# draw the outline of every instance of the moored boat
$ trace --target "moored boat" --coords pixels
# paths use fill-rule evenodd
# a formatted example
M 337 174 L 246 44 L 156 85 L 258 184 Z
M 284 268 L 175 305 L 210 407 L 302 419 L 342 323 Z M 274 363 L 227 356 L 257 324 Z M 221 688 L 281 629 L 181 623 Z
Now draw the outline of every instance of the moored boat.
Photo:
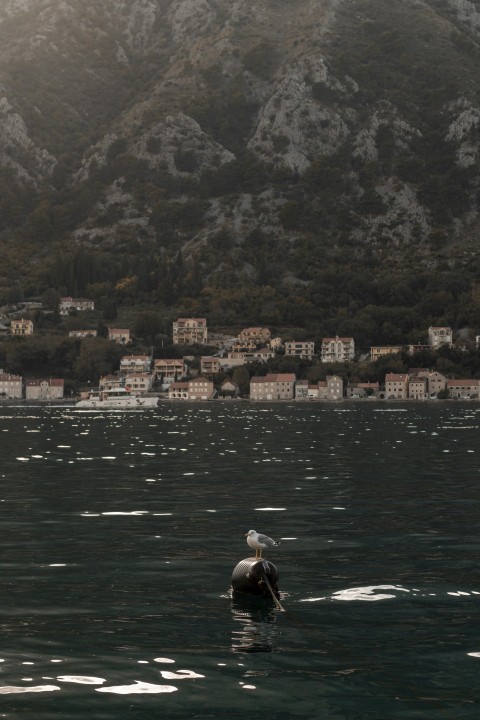
M 91 391 L 88 397 L 77 402 L 75 408 L 86 409 L 145 409 L 157 407 L 158 403 L 158 396 L 149 396 L 137 395 L 122 387 L 110 389 Z

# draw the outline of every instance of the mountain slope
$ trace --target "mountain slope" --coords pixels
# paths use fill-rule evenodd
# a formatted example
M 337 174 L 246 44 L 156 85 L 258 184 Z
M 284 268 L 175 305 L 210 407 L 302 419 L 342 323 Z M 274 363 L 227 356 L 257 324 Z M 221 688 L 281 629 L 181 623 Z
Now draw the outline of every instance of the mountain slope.
M 241 0 L 144 0 L 124 1 L 10 0 L 0 11 L 0 136 L 2 233 L 11 263 L 5 270 L 4 287 L 10 286 L 22 247 L 36 260 L 22 284 L 85 292 L 103 283 L 105 293 L 127 278 L 131 300 L 148 299 L 226 317 L 225 299 L 217 309 L 212 298 L 234 292 L 238 322 L 255 316 L 259 306 L 270 309 L 266 319 L 295 323 L 322 322 L 336 332 L 341 308 L 361 325 L 362 305 L 409 304 L 386 298 L 379 288 L 383 275 L 409 286 L 413 304 L 422 302 L 413 277 L 436 272 L 458 272 L 466 277 L 460 300 L 452 295 L 424 313 L 425 318 L 448 319 L 455 324 L 477 321 L 462 310 L 475 296 L 478 273 L 478 234 L 480 115 L 478 77 L 480 62 L 480 10 L 469 0 L 262 0 L 254 4 Z M 348 290 L 352 268 L 366 279 Z M 258 292 L 254 311 L 240 298 Z M 404 323 L 403 333 L 415 333 L 418 318 Z

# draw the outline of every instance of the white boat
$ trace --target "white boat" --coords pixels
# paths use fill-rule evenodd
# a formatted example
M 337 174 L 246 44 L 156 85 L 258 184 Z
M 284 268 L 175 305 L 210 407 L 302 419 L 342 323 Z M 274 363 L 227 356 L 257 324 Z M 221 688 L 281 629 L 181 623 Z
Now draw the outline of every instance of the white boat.
M 147 396 L 137 395 L 122 387 L 117 388 L 91 391 L 88 397 L 77 402 L 75 408 L 86 409 L 144 409 L 158 407 L 158 396 Z

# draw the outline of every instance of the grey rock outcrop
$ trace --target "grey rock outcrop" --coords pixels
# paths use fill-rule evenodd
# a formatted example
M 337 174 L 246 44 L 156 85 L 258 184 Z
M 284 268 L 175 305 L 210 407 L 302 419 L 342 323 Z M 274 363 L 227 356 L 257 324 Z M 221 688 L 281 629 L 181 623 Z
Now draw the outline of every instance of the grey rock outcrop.
M 12 167 L 19 179 L 26 181 L 34 182 L 50 174 L 56 163 L 55 158 L 44 149 L 38 148 L 29 136 L 28 130 L 22 117 L 14 109 L 6 97 L 1 97 L 0 102 L 0 163 L 5 166 Z

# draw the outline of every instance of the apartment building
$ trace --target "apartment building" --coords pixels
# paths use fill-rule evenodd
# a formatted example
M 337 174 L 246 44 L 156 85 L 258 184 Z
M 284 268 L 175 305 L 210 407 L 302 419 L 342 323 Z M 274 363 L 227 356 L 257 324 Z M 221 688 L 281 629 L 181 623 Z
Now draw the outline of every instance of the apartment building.
M 408 374 L 388 373 L 385 378 L 385 397 L 388 399 L 408 399 L 408 386 L 409 378 Z
M 294 373 L 280 373 L 276 374 L 268 374 L 265 376 L 255 376 L 250 379 L 250 400 L 288 400 L 294 398 L 295 386 L 296 377 Z
M 249 343 L 254 343 L 255 346 L 267 344 L 271 337 L 271 332 L 268 328 L 262 327 L 249 327 L 244 329 L 240 332 L 238 336 L 238 340 L 240 344 Z
M 350 337 L 339 337 L 337 336 L 333 338 L 327 337 L 322 339 L 321 354 L 321 361 L 325 363 L 328 362 L 348 362 L 354 360 L 355 350 L 354 338 Z
M 414 377 L 421 379 L 426 379 L 427 383 L 425 394 L 426 397 L 436 397 L 438 393 L 445 390 L 447 385 L 447 378 L 441 373 L 437 371 L 432 371 L 427 368 L 410 368 L 408 372 L 410 380 Z
M 208 340 L 207 320 L 204 318 L 180 318 L 173 322 L 173 344 L 184 344 L 188 345 L 195 344 L 207 344 Z
M 333 375 L 335 376 L 327 376 L 325 381 L 318 381 L 318 400 L 339 400 L 343 398 L 343 379 L 339 376 Z
M 156 377 L 164 386 L 176 381 L 180 381 L 186 374 L 186 367 L 184 359 L 172 358 L 174 359 L 154 359 L 154 370 Z
M 200 371 L 201 375 L 215 375 L 221 371 L 221 359 L 217 357 L 202 356 L 200 359 Z
M 188 386 L 189 400 L 208 400 L 214 397 L 215 390 L 214 389 L 214 385 L 212 381 L 202 376 L 199 376 L 189 381 Z
M 423 377 L 412 375 L 410 374 L 408 384 L 408 398 L 418 400 L 422 400 L 428 398 L 428 377 Z
M 447 378 L 441 373 L 437 371 L 428 373 L 428 390 L 429 396 L 437 395 L 440 391 L 444 391 L 447 386 Z
M 285 356 L 294 356 L 302 359 L 311 360 L 313 359 L 314 351 L 314 341 L 286 341 L 285 344 Z

